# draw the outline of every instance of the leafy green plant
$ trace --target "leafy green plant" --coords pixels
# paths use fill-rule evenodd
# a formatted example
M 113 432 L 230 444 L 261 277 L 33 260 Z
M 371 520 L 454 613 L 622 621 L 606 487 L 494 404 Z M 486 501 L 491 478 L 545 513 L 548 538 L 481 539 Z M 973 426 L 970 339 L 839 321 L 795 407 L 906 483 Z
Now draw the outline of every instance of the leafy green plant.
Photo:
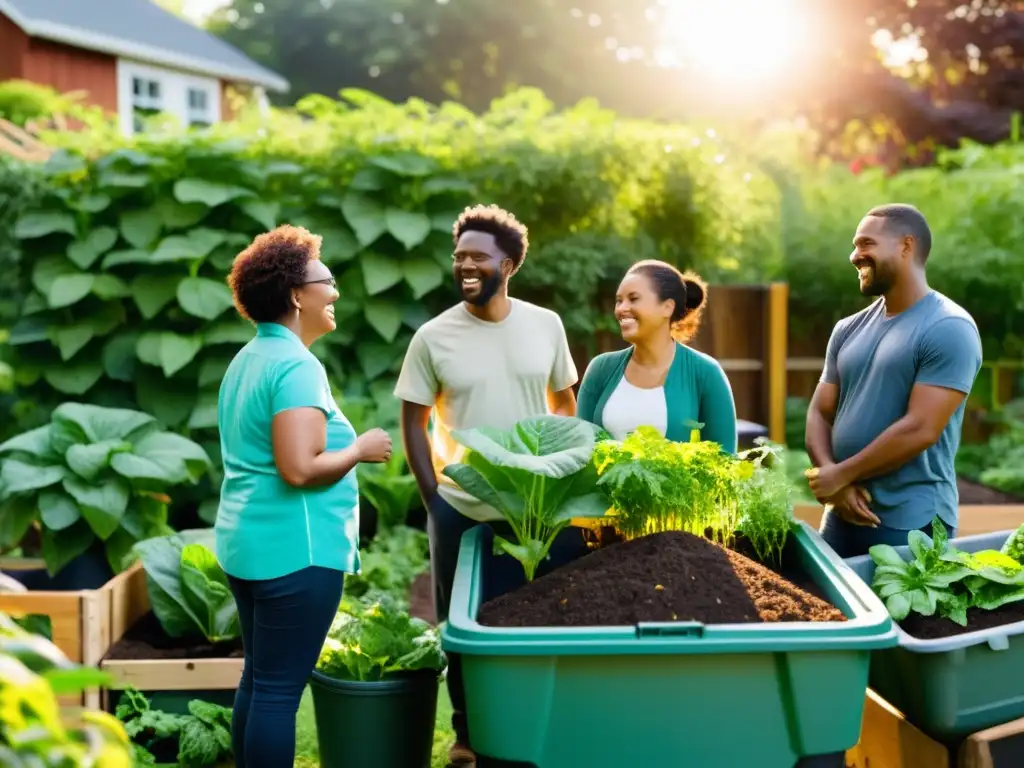
M 153 751 L 166 751 L 169 744 L 177 744 L 177 763 L 184 768 L 205 768 L 222 764 L 233 756 L 231 737 L 232 710 L 200 699 L 194 699 L 188 702 L 188 714 L 180 715 L 153 709 L 147 697 L 136 689 L 130 687 L 125 689 L 121 700 L 115 710 L 116 717 L 123 723 L 134 748 L 135 765 L 157 765 Z
M 345 594 L 358 598 L 384 593 L 388 594 L 404 605 L 407 601 L 409 589 L 416 577 L 429 569 L 429 542 L 425 533 L 404 524 L 379 531 L 368 547 L 361 554 L 361 570 L 359 574 L 347 574 L 345 580 Z
M 1007 539 L 1000 551 L 1003 554 L 1014 559 L 1015 561 L 1024 565 L 1024 523 L 1007 538 Z
M 741 513 L 738 529 L 750 542 L 757 556 L 763 563 L 781 565 L 783 551 L 795 521 L 793 514 L 794 488 L 787 471 L 787 452 L 783 446 L 760 439 L 758 447 L 739 453 L 739 459 L 753 463 L 754 470 L 750 477 L 740 484 L 738 502 Z
M 1024 599 L 1024 566 L 1008 555 L 995 550 L 967 553 L 949 545 L 947 531 L 940 519 L 933 520 L 931 538 L 921 531 L 913 531 L 907 536 L 912 559 L 905 561 L 895 549 L 888 545 L 875 545 L 868 551 L 876 566 L 871 586 L 884 602 L 891 617 L 897 621 L 903 620 L 912 612 L 925 616 L 940 615 L 962 626 L 968 625 L 967 611 L 972 608 L 991 610 Z
M 606 440 L 599 443 L 594 454 L 598 483 L 612 509 L 610 514 L 615 528 L 627 539 L 670 530 L 686 531 L 702 537 L 710 529 L 714 538 L 724 542 L 731 541 L 740 519 L 739 497 L 741 484 L 753 475 L 754 465 L 724 453 L 717 443 L 700 440 L 696 429 L 688 442 L 675 442 L 666 438 L 653 428 L 641 426 L 622 441 Z
M 118 572 L 135 542 L 167 531 L 167 493 L 183 485 L 194 483 L 209 469 L 210 459 L 198 444 L 177 434 L 161 430 L 156 418 L 138 411 L 70 402 L 62 404 L 51 414 L 50 423 L 13 437 L 0 446 L 0 520 L 0 548 L 10 548 L 22 543 L 31 526 L 40 528 L 41 550 L 51 576 L 101 540 L 111 567 Z
M 79 694 L 86 690 L 110 682 L 109 676 L 97 670 L 72 663 L 51 641 L 27 631 L 6 613 L 0 613 L 0 765 L 31 768 L 131 768 L 130 749 L 126 732 L 116 718 L 104 712 L 89 710 L 76 714 L 62 712 L 56 696 Z
M 330 629 L 316 667 L 322 674 L 341 680 L 375 681 L 398 675 L 422 671 L 442 672 L 447 662 L 436 630 L 423 620 L 411 617 L 405 612 L 400 602 L 386 595 L 381 595 L 371 601 L 345 598 Z
M 213 529 L 198 529 L 179 532 L 138 542 L 135 548 L 146 574 L 147 589 L 152 609 L 167 635 L 172 638 L 202 636 L 212 643 L 228 642 L 240 636 L 239 617 L 226 575 L 213 554 Z
M 401 106 L 352 90 L 339 101 L 312 96 L 293 109 L 219 125 L 204 133 L 124 137 L 58 135 L 46 139 L 66 148 L 33 173 L 42 189 L 12 220 L 7 231 L 20 249 L 37 255 L 13 273 L 21 301 L 6 360 L 16 370 L 18 425 L 33 426 L 56 402 L 70 397 L 137 406 L 167 425 L 215 444 L 216 390 L 227 363 L 254 330 L 235 316 L 224 278 L 236 253 L 256 235 L 283 222 L 302 225 L 323 236 L 323 260 L 336 274 L 342 298 L 336 305 L 338 328 L 315 348 L 343 392 L 386 402 L 413 330 L 454 300 L 450 274 L 452 224 L 464 206 L 496 198 L 531 226 L 531 268 L 517 276 L 516 292 L 561 312 L 574 342 L 591 345 L 600 322 L 605 321 L 605 280 L 617 277 L 642 246 L 644 253 L 696 268 L 710 279 L 742 270 L 748 280 L 781 252 L 773 240 L 776 222 L 771 182 L 747 161 L 724 153 L 720 139 L 692 128 L 622 120 L 589 104 L 560 112 L 540 93 L 527 89 L 509 94 L 479 116 L 451 103 L 435 109 L 415 99 Z
M 511 555 L 522 563 L 527 579 L 532 581 L 539 565 L 546 557 L 555 538 L 574 518 L 589 519 L 603 517 L 608 507 L 597 487 L 597 475 L 592 460 L 597 439 L 603 433 L 593 425 L 575 418 L 549 415 L 521 420 L 510 430 L 483 428 L 452 431 L 452 439 L 468 449 L 462 463 L 448 465 L 442 472 L 468 493 L 499 511 L 515 532 L 516 542 L 511 542 L 500 536 L 494 538 L 494 552 Z

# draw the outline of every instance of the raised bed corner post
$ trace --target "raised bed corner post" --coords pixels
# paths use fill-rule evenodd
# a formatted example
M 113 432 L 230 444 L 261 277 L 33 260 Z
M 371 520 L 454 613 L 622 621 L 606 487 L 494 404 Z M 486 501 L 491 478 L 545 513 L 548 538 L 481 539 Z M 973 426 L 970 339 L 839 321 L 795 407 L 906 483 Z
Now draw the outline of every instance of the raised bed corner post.
M 774 442 L 782 444 L 786 443 L 786 412 L 788 361 L 788 305 L 789 297 L 788 282 L 773 282 L 768 287 L 768 300 L 766 304 L 767 319 L 765 326 L 767 330 L 766 349 L 767 366 L 765 372 L 769 437 Z

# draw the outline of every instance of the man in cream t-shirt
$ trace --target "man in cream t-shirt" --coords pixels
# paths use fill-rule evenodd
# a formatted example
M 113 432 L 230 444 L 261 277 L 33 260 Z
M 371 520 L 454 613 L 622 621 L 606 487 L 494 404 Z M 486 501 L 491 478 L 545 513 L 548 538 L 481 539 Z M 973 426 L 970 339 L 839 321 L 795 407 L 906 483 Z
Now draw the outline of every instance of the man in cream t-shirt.
M 467 494 L 441 473 L 447 464 L 460 462 L 465 450 L 450 437 L 453 430 L 487 426 L 506 430 L 522 419 L 552 413 L 573 417 L 577 406 L 572 388 L 578 378 L 561 320 L 557 313 L 508 296 L 508 281 L 523 264 L 528 246 L 527 229 L 511 214 L 493 205 L 467 208 L 454 224 L 453 278 L 462 301 L 421 326 L 410 343 L 394 393 L 402 402 L 402 431 L 406 456 L 427 508 L 435 608 L 438 622 L 447 617 L 462 534 L 481 522 L 490 523 L 502 536 L 510 533 L 499 512 Z M 450 653 L 447 681 L 452 704 L 456 741 L 449 756 L 451 766 L 473 765 L 476 757 L 469 748 L 459 655 Z M 582 534 L 572 530 L 552 548 L 552 564 L 584 548 Z M 523 580 L 521 565 L 504 555 L 496 568 L 509 575 L 504 581 L 510 588 L 518 567 L 518 580 Z M 427 426 L 433 414 L 432 436 Z

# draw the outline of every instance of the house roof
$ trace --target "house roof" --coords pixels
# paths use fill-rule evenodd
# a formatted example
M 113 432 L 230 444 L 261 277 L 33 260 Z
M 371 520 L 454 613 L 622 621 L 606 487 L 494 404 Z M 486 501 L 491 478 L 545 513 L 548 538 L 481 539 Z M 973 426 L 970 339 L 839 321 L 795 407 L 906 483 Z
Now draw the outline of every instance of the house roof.
M 283 92 L 289 89 L 289 82 L 276 73 L 254 62 L 233 46 L 146 0 L 0 0 L 0 14 L 5 15 L 28 35 L 66 44 L 71 46 L 232 81 L 261 85 L 271 90 Z

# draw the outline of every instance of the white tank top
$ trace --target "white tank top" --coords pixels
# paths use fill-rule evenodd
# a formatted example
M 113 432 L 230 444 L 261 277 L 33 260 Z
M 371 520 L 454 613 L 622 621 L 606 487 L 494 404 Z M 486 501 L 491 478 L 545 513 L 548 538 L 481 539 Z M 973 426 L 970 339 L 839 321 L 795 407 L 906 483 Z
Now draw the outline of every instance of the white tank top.
M 628 382 L 624 376 L 606 402 L 601 420 L 605 429 L 617 440 L 621 440 L 640 426 L 652 426 L 663 436 L 667 428 L 667 407 L 663 387 L 647 389 L 637 387 Z

